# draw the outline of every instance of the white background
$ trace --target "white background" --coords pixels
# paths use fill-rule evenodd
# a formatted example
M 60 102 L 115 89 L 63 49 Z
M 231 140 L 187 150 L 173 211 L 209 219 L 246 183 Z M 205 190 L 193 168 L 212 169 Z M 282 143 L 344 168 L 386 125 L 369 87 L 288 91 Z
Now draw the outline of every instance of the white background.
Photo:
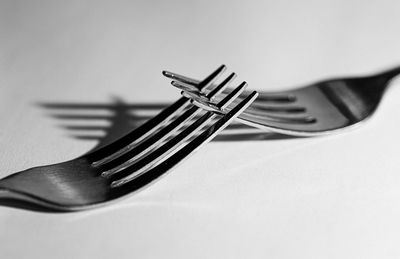
M 269 90 L 289 88 L 336 76 L 368 74 L 400 64 L 400 3 L 396 1 L 366 1 L 344 0 L 301 1 L 7 1 L 1 0 L 0 9 L 0 177 L 29 167 L 59 162 L 81 155 L 96 145 L 98 141 L 77 139 L 64 126 L 69 123 L 52 115 L 69 111 L 56 111 L 43 107 L 41 103 L 99 103 L 112 104 L 118 101 L 129 104 L 142 103 L 168 103 L 178 98 L 178 93 L 160 73 L 164 68 L 200 79 L 222 63 L 238 74 L 238 80 L 246 80 L 252 89 Z M 0 206 L 0 258 L 400 258 L 400 165 L 398 159 L 398 149 L 400 126 L 400 84 L 393 80 L 393 85 L 374 117 L 359 129 L 338 135 L 317 138 L 276 140 L 212 142 L 168 175 L 149 188 L 113 206 L 84 212 L 64 214 L 48 214 Z M 95 125 L 107 125 L 107 121 L 89 121 Z

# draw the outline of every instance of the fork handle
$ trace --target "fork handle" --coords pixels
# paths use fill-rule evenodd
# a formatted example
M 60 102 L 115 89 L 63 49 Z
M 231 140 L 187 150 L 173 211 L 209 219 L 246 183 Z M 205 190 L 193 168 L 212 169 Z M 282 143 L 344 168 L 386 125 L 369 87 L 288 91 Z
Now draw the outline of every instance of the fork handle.
M 393 68 L 379 73 L 375 75 L 375 77 L 379 77 L 385 79 L 386 81 L 390 81 L 391 80 L 395 77 L 400 74 L 400 66 Z

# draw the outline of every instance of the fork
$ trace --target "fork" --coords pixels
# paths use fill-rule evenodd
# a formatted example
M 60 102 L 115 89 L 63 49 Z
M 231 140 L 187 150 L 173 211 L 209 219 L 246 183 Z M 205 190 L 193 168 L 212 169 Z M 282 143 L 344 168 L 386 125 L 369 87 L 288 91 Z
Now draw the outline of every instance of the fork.
M 257 93 L 252 92 L 239 102 L 229 112 L 221 113 L 237 97 L 241 94 L 248 84 L 243 82 L 218 102 L 213 103 L 216 112 L 204 110 L 195 106 L 189 98 L 183 97 L 165 109 L 140 127 L 114 142 L 102 148 L 72 160 L 56 164 L 31 168 L 11 175 L 0 180 L 0 198 L 4 200 L 10 200 L 59 211 L 74 211 L 87 209 L 108 204 L 135 192 L 150 184 L 170 170 L 214 137 L 255 100 Z M 214 80 L 223 72 L 225 68 L 220 68 L 198 84 L 199 89 L 209 88 Z M 211 99 L 227 87 L 234 76 L 230 75 L 221 83 L 211 90 L 207 97 Z M 213 120 L 217 121 L 210 126 L 206 126 Z
M 359 77 L 336 78 L 318 82 L 313 84 L 295 89 L 279 92 L 262 92 L 259 96 L 238 118 L 242 123 L 265 130 L 296 136 L 313 136 L 330 134 L 353 128 L 372 116 L 378 107 L 385 92 L 391 80 L 400 73 L 400 66 L 386 71 L 369 76 Z M 185 91 L 186 95 L 196 96 L 206 99 L 204 92 L 198 88 L 198 81 L 194 79 L 171 72 L 167 71 L 163 71 L 164 76 L 173 79 L 172 85 Z M 233 104 L 237 103 L 240 99 L 239 97 Z

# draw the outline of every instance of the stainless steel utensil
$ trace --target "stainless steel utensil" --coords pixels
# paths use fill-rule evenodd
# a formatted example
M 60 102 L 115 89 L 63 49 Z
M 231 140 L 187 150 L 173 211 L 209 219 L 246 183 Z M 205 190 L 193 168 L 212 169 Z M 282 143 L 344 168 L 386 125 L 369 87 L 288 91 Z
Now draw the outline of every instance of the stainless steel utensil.
M 37 167 L 18 172 L 0 180 L 0 199 L 11 199 L 45 207 L 50 209 L 66 211 L 81 210 L 111 203 L 146 186 L 164 174 L 214 137 L 255 100 L 257 93 L 253 92 L 239 102 L 226 114 L 217 114 L 213 112 L 203 110 L 191 104 L 190 99 L 183 97 L 140 127 L 116 141 L 98 150 L 66 162 L 50 165 Z M 222 109 L 230 104 L 243 91 L 247 84 L 244 82 L 215 104 L 218 109 Z M 198 85 L 199 89 L 206 89 L 216 77 L 225 69 L 221 68 L 202 81 Z M 209 92 L 208 99 L 222 91 L 233 77 L 231 76 Z M 212 120 L 216 121 L 210 126 L 206 126 Z
M 306 86 L 290 90 L 279 92 L 261 92 L 256 100 L 238 118 L 241 122 L 264 130 L 273 131 L 289 135 L 302 136 L 312 136 L 336 133 L 346 129 L 352 128 L 369 118 L 376 110 L 391 79 L 400 74 L 400 67 L 395 68 L 378 74 L 362 77 L 358 77 L 338 78 L 322 81 Z M 171 72 L 165 71 L 162 73 L 167 77 L 173 79 L 172 84 L 188 93 L 196 94 L 204 97 L 204 93 L 198 87 L 199 81 L 194 79 Z M 234 102 L 239 102 L 239 98 Z

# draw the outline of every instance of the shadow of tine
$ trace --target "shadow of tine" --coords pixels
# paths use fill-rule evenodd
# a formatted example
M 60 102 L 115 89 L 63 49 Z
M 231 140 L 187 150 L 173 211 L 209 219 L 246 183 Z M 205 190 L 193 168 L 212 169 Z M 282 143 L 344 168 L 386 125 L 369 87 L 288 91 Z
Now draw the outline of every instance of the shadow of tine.
M 151 104 L 142 103 L 134 104 L 128 104 L 118 97 L 113 97 L 111 103 L 102 103 L 46 102 L 39 103 L 40 106 L 51 112 L 50 116 L 55 118 L 62 123 L 61 127 L 67 130 L 71 137 L 82 140 L 96 140 L 99 142 L 89 152 L 97 149 L 110 143 L 131 131 L 133 129 L 139 126 L 152 116 L 141 116 L 136 111 L 144 111 L 153 113 L 154 115 L 169 104 L 165 103 Z M 99 111 L 107 112 L 107 115 L 99 114 Z M 101 137 L 98 133 L 100 131 L 104 133 Z M 94 122 L 100 122 L 96 124 L 86 122 Z M 79 121 L 80 124 L 73 123 Z M 103 125 L 106 121 L 108 125 Z
M 88 153 L 112 142 L 136 128 L 155 115 L 170 104 L 168 103 L 128 103 L 119 97 L 114 97 L 110 103 L 54 102 L 45 102 L 39 103 L 39 106 L 49 111 L 51 116 L 61 122 L 61 127 L 65 129 L 71 137 L 81 140 L 99 141 Z M 212 141 L 246 141 L 275 140 L 293 138 L 288 136 L 275 133 L 261 131 L 239 123 L 233 123 Z M 105 111 L 107 115 L 98 112 Z M 95 124 L 92 122 L 104 122 Z M 105 121 L 109 125 L 103 125 Z M 80 121 L 80 125 L 75 123 Z M 99 132 L 104 133 L 99 136 Z

